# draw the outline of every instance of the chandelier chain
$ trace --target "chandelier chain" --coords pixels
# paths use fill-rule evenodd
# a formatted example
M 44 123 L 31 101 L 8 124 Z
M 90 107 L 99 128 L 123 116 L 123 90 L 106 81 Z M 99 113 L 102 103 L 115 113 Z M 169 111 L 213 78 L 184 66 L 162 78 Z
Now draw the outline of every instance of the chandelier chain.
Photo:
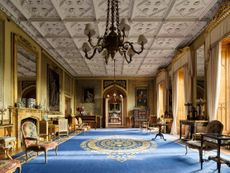
M 117 26 L 116 24 L 117 28 L 118 35 L 122 35 L 121 34 L 119 27 L 120 23 L 118 22 L 120 21 L 119 17 L 119 13 L 118 0 L 116 0 L 115 4 L 116 2 L 116 11 L 115 9 L 116 13 L 116 20 Z
M 116 60 L 114 58 L 114 86 L 115 84 L 115 62 Z
M 108 34 L 109 27 L 109 23 L 110 9 L 109 11 L 110 7 L 110 0 L 108 0 L 107 7 L 107 16 L 106 23 L 106 27 L 104 35 L 105 36 L 109 35 Z
M 115 14 L 114 3 L 115 3 L 114 0 L 112 0 L 112 4 L 111 11 L 112 11 L 111 18 L 111 23 L 112 27 L 111 25 L 112 29 L 111 27 L 112 31 L 114 28 L 114 12 Z

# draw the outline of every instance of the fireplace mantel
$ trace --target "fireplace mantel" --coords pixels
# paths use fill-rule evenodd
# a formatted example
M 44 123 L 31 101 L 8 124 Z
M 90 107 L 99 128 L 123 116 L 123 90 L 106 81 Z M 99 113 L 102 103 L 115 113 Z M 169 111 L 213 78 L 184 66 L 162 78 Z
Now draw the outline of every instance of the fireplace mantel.
M 36 123 L 38 132 L 39 130 L 39 121 L 41 121 L 43 116 L 43 110 L 39 109 L 25 108 L 10 108 L 10 112 L 12 116 L 13 121 L 12 121 L 14 125 L 13 131 L 13 135 L 16 136 L 16 140 L 17 148 L 21 148 L 21 124 L 22 120 L 24 120 L 28 118 L 33 119 L 38 123 Z

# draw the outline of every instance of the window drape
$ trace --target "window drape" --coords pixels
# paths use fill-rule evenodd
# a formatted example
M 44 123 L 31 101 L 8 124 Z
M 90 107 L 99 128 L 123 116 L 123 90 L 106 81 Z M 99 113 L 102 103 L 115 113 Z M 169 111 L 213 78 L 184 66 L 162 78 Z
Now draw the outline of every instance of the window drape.
M 177 89 L 178 85 L 177 86 L 178 80 L 178 71 L 177 71 L 173 73 L 172 80 L 172 103 L 173 117 L 173 121 L 171 130 L 171 134 L 176 135 L 177 133 L 177 124 L 176 119 L 177 119 L 178 99 Z
M 208 55 L 206 65 L 207 63 L 207 109 L 210 122 L 212 120 L 216 120 L 218 105 L 219 96 L 220 90 L 220 84 L 221 66 L 221 44 L 219 43 L 214 46 L 210 48 Z
M 178 73 L 179 69 L 183 68 L 184 74 L 184 87 L 183 92 L 184 92 L 183 96 L 184 96 L 183 100 L 186 102 L 184 103 L 191 102 L 191 84 L 193 72 L 191 54 L 190 48 L 186 47 L 187 48 L 184 48 L 182 53 L 181 53 L 180 57 L 172 66 L 172 75 L 173 73 L 172 80 L 172 99 L 173 117 L 173 123 L 171 131 L 171 134 L 177 134 L 178 123 L 175 121 L 179 118 L 177 118 L 178 106 L 178 85 Z

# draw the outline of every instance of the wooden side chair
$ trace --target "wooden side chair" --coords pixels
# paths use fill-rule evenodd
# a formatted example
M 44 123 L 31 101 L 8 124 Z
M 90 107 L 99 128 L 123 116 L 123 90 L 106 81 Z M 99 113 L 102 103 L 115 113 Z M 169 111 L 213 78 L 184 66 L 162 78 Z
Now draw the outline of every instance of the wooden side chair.
M 41 141 L 41 138 L 38 136 L 37 131 L 36 125 L 33 122 L 27 121 L 23 123 L 21 128 L 23 140 L 24 145 L 25 145 L 26 158 L 28 161 L 28 151 L 34 151 L 38 153 L 39 151 L 43 151 L 45 155 L 45 163 L 47 163 L 47 151 L 53 149 L 55 149 L 56 156 L 57 154 L 58 145 L 56 142 L 50 141 Z
M 204 151 L 208 151 L 216 149 L 217 148 L 209 143 L 204 143 L 203 145 L 203 149 L 202 151 L 201 144 L 201 135 L 205 133 L 212 134 L 219 134 L 221 135 L 223 131 L 223 127 L 224 127 L 222 123 L 221 122 L 217 120 L 212 120 L 214 121 L 209 122 L 206 129 L 203 133 L 196 133 L 193 135 L 193 139 L 188 141 L 185 143 L 186 151 L 185 155 L 186 155 L 188 151 L 188 147 L 193 149 L 197 149 L 199 152 L 199 158 L 201 163 L 202 159 L 202 152 Z

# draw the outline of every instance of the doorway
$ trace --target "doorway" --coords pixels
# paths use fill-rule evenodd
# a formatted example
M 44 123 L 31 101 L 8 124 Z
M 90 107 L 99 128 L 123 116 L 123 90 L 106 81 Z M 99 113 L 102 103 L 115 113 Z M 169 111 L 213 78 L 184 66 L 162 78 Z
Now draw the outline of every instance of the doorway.
M 106 128 L 117 128 L 126 127 L 127 108 L 127 100 L 126 93 L 120 88 L 116 86 L 114 87 L 115 86 L 111 87 L 104 92 L 104 115 L 104 123 Z

